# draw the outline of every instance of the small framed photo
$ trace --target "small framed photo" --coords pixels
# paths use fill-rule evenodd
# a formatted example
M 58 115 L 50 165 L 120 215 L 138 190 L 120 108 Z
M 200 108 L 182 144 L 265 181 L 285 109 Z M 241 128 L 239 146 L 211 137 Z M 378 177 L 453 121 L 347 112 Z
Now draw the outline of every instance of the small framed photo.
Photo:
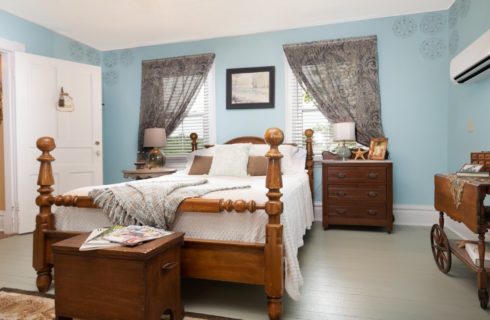
M 386 155 L 387 149 L 388 139 L 383 137 L 384 138 L 372 138 L 370 142 L 370 146 L 368 155 L 368 159 L 371 160 L 384 160 Z
M 476 173 L 481 171 L 483 167 L 483 165 L 481 164 L 464 164 L 459 171 L 461 173 Z
M 274 91 L 275 84 L 274 80 L 275 76 L 275 66 L 269 66 L 267 67 L 243 68 L 231 69 L 227 69 L 226 76 L 226 109 L 245 109 L 268 108 L 274 108 L 275 89 Z

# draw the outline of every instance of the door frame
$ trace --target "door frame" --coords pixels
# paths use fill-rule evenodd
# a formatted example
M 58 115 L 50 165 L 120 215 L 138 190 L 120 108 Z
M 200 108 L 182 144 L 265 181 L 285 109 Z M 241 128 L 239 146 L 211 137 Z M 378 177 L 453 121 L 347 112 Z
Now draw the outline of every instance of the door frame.
M 5 233 L 18 233 L 18 199 L 16 189 L 17 182 L 15 173 L 17 161 L 15 143 L 16 139 L 15 130 L 15 99 L 14 76 L 15 72 L 14 63 L 14 52 L 25 52 L 25 46 L 24 44 L 0 38 L 0 57 L 2 60 L 2 77 L 4 105 L 3 108 L 4 147 L 5 193 L 5 212 L 3 222 L 3 228 Z

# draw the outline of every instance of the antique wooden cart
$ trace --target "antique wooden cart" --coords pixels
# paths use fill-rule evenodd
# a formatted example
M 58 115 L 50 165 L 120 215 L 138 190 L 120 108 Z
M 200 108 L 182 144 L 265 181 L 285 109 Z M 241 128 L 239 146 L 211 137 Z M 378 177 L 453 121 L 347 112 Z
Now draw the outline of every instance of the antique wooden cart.
M 478 296 L 480 301 L 481 308 L 486 309 L 488 305 L 489 297 L 487 286 L 488 279 L 487 277 L 490 273 L 490 268 L 485 268 L 484 264 L 485 258 L 485 234 L 488 230 L 490 226 L 490 215 L 487 211 L 484 205 L 485 196 L 490 193 L 490 178 L 475 179 L 471 178 L 457 178 L 453 175 L 436 174 L 435 177 L 435 209 L 440 212 L 439 224 L 434 224 L 431 229 L 430 238 L 433 256 L 436 263 L 441 272 L 448 273 L 451 267 L 451 254 L 453 254 L 463 262 L 471 269 L 477 273 Z M 457 240 L 448 240 L 444 228 L 444 213 L 457 222 L 464 223 L 470 230 L 478 235 L 479 265 L 477 265 L 473 262 L 464 248 L 460 248 L 456 243 Z

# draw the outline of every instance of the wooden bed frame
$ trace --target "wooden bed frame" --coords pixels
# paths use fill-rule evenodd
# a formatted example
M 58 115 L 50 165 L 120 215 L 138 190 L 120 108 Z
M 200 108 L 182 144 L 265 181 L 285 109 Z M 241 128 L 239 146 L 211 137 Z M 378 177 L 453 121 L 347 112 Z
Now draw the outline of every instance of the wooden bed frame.
M 283 227 L 280 221 L 280 217 L 283 211 L 282 194 L 280 190 L 282 186 L 280 163 L 281 154 L 278 148 L 284 138 L 283 132 L 276 128 L 266 130 L 265 139 L 257 137 L 241 137 L 230 140 L 227 144 L 238 143 L 269 144 L 270 148 L 266 155 L 268 162 L 266 181 L 268 202 L 259 205 L 256 201 L 193 198 L 183 201 L 179 207 L 178 212 L 200 212 L 217 213 L 225 211 L 252 212 L 263 208 L 268 215 L 268 222 L 266 226 L 266 243 L 254 243 L 193 239 L 186 239 L 182 251 L 181 265 L 183 277 L 225 281 L 249 284 L 264 285 L 268 301 L 268 314 L 270 319 L 280 319 L 282 311 L 282 299 L 284 292 L 284 276 Z M 66 232 L 55 229 L 55 218 L 51 210 L 52 205 L 85 208 L 97 208 L 89 196 L 52 195 L 54 180 L 51 163 L 56 159 L 49 153 L 55 149 L 55 141 L 49 137 L 38 138 L 37 147 L 43 153 L 36 159 L 41 162 L 37 183 L 39 187 L 36 202 L 40 209 L 39 213 L 36 217 L 36 227 L 33 238 L 33 266 L 37 273 L 36 285 L 40 292 L 48 291 L 52 282 L 53 257 L 51 247 L 53 243 L 80 234 L 80 232 Z M 307 156 L 305 165 L 310 179 L 310 189 L 313 185 L 313 161 L 312 140 L 313 130 L 309 129 L 305 131 Z M 197 150 L 197 134 L 192 133 L 192 150 Z

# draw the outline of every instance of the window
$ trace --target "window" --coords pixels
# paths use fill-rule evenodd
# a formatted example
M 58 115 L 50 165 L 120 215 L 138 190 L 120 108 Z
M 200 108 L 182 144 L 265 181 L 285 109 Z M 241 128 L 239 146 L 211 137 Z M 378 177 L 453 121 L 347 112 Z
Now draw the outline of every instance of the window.
M 320 155 L 323 151 L 332 149 L 337 146 L 337 143 L 333 143 L 333 127 L 328 120 L 319 110 L 313 98 L 304 91 L 296 79 L 286 60 L 286 93 L 287 91 L 286 130 L 287 140 L 297 144 L 303 147 L 305 138 L 304 131 L 309 128 L 314 129 L 313 142 L 313 150 L 315 155 Z
M 166 156 L 176 156 L 185 154 L 191 152 L 191 141 L 189 137 L 192 132 L 198 133 L 198 145 L 202 147 L 205 144 L 211 144 L 215 141 L 214 118 L 214 70 L 214 64 L 200 90 L 193 99 L 187 115 L 182 122 L 167 138 L 167 144 L 164 150 Z

